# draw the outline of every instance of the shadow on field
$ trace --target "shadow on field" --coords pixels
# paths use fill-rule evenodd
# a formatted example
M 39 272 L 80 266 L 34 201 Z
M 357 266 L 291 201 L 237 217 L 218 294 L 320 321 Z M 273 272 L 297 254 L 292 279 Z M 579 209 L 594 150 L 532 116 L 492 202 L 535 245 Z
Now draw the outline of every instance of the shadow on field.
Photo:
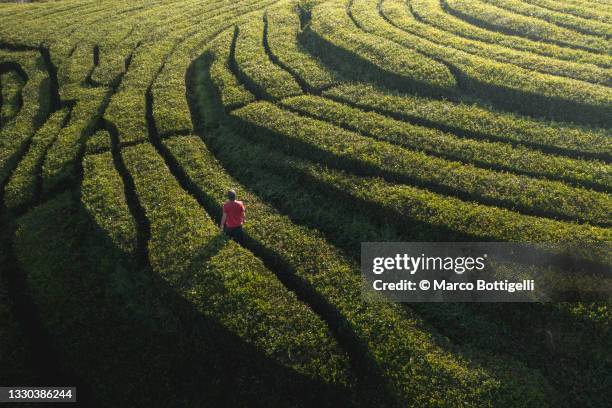
M 114 246 L 81 206 L 77 192 L 69 192 L 60 195 L 33 209 L 19 220 L 15 241 L 16 255 L 44 326 L 49 332 L 59 360 L 82 378 L 92 394 L 80 396 L 89 406 L 263 406 L 350 406 L 347 390 L 339 389 L 315 381 L 279 364 L 211 318 L 204 316 L 169 286 L 163 278 L 148 270 L 138 270 L 131 259 Z

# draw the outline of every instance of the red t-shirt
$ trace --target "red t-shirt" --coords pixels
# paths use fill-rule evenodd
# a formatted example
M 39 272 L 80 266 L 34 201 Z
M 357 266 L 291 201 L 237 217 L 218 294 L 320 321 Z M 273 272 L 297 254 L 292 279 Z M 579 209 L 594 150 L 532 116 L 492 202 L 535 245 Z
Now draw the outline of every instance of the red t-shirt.
M 244 204 L 240 201 L 227 201 L 223 206 L 223 210 L 226 215 L 226 219 L 225 226 L 228 228 L 233 228 L 238 227 L 242 225 L 244 221 L 244 217 L 245 209 Z

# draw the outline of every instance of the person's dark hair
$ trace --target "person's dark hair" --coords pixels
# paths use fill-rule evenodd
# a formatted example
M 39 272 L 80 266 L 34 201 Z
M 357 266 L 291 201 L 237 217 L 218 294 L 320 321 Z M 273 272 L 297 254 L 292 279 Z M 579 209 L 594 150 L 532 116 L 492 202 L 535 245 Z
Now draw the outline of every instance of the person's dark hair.
M 229 190 L 227 194 L 228 199 L 231 201 L 235 201 L 236 199 L 236 192 L 233 190 Z

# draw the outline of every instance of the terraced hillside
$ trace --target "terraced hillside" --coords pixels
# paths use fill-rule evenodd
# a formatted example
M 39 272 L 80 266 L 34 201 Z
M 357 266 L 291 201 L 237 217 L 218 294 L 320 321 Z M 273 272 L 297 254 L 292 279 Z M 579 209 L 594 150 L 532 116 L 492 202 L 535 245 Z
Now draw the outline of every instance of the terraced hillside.
M 392 304 L 361 301 L 358 251 L 362 241 L 415 241 L 612 242 L 612 3 L 605 0 L 63 0 L 0 5 L 0 300 L 0 384 L 77 384 L 85 406 L 292 406 L 394 406 L 606 407 L 612 399 L 612 311 L 609 305 L 586 303 L 540 304 Z M 217 228 L 227 188 L 234 187 L 249 209 L 243 244 L 228 240 Z

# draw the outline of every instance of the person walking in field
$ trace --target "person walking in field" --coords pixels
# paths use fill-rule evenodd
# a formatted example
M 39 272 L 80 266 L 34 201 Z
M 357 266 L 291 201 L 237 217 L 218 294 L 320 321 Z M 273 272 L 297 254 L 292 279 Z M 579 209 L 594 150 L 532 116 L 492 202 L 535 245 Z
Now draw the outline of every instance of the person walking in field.
M 245 221 L 245 216 L 246 210 L 242 201 L 236 200 L 236 192 L 233 190 L 229 190 L 227 194 L 228 199 L 223 206 L 223 213 L 220 225 L 220 229 L 224 231 L 228 236 L 236 241 L 241 241 L 243 232 L 242 227 Z

